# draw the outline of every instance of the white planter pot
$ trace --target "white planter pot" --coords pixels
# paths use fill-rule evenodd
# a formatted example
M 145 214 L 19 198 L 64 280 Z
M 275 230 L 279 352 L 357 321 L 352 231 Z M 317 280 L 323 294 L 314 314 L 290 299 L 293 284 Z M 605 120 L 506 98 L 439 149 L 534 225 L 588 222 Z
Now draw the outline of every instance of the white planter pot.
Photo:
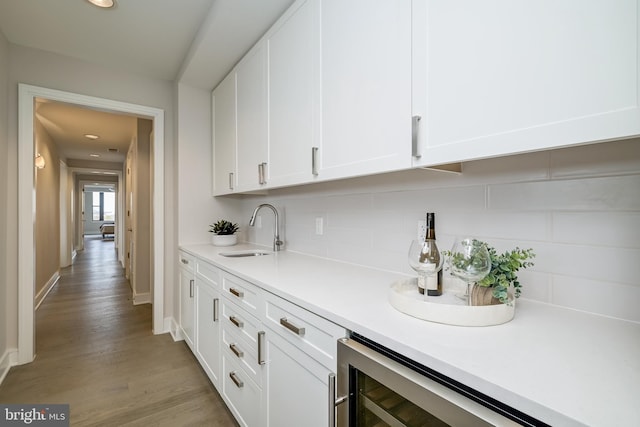
M 237 243 L 237 235 L 222 235 L 212 234 L 212 244 L 215 246 L 229 246 L 236 245 Z

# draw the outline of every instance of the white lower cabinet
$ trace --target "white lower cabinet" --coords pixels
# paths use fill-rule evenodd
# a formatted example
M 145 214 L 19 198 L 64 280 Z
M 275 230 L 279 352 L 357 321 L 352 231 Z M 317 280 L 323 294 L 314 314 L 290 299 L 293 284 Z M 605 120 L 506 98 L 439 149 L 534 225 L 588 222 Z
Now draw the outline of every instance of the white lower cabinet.
M 179 324 L 181 334 L 187 344 L 193 351 L 194 347 L 194 329 L 195 323 L 194 312 L 194 306 L 195 302 L 194 297 L 195 273 L 195 259 L 186 253 L 180 252 L 179 257 L 179 281 L 180 309 Z
M 261 407 L 262 395 L 262 389 L 252 380 L 249 377 L 239 364 L 234 360 L 235 356 L 224 351 L 222 355 L 222 371 L 223 373 L 221 394 L 232 413 L 240 425 L 248 427 L 259 426 L 263 425 L 262 415 L 263 411 Z
M 273 294 L 265 293 L 266 358 L 265 375 L 263 382 L 266 414 L 265 419 L 267 427 L 274 427 L 292 425 L 317 426 L 327 426 L 329 414 L 329 375 L 337 370 L 337 340 L 347 335 L 345 329 Z
M 251 283 L 237 277 L 210 264 L 205 260 L 193 257 L 181 251 L 181 328 L 190 348 L 240 425 L 246 427 L 327 426 L 329 414 L 329 375 L 337 371 L 337 340 L 347 335 L 345 329 Z
M 328 376 L 333 372 L 274 332 L 267 330 L 266 347 L 268 361 L 265 366 L 264 395 L 266 412 L 264 425 L 270 427 L 293 426 L 303 426 L 308 427 L 328 425 Z
M 217 386 L 219 382 L 221 361 L 220 342 L 221 329 L 220 324 L 220 315 L 219 272 L 217 268 L 198 261 L 195 286 L 196 310 L 196 324 L 195 355 L 213 384 Z

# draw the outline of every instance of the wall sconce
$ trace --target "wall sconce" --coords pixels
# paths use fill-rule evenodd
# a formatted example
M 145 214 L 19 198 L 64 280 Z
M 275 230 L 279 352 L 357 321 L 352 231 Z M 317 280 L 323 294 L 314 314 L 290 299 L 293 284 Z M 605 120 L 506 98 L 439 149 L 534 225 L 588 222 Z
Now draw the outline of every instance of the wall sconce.
M 39 169 L 43 169 L 45 166 L 45 161 L 44 157 L 40 156 L 42 155 L 38 153 L 36 156 L 35 161 L 35 167 Z

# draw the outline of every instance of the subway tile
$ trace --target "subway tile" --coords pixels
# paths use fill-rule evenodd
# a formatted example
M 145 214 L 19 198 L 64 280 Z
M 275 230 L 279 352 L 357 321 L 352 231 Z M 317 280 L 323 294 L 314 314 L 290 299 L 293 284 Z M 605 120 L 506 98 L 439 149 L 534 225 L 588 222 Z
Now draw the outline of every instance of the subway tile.
M 391 207 L 399 207 L 420 212 L 433 211 L 444 209 L 484 209 L 486 203 L 485 188 L 482 184 L 473 186 L 429 189 L 410 191 L 404 191 L 377 193 L 373 195 L 373 208 L 380 209 Z
M 511 156 L 486 159 L 468 162 L 463 164 L 463 171 L 462 175 L 465 182 L 476 183 L 478 182 L 489 183 L 519 182 L 544 180 L 549 178 L 549 151 L 529 153 Z
M 554 276 L 551 302 L 556 305 L 633 321 L 640 322 L 640 287 L 610 282 L 567 276 Z
M 550 153 L 550 168 L 552 177 L 577 177 L 581 176 L 590 177 L 601 175 L 640 173 L 640 138 L 626 140 L 581 146 L 555 150 Z
M 489 186 L 489 209 L 526 210 L 640 210 L 640 175 L 564 180 L 494 185 Z
M 627 248 L 640 248 L 640 212 L 554 212 L 552 216 L 552 238 L 553 242 Z
M 533 244 L 536 255 L 534 270 L 559 275 L 584 279 L 633 285 L 637 285 L 640 277 L 640 249 L 635 249 L 612 247 L 579 245 L 557 244 Z

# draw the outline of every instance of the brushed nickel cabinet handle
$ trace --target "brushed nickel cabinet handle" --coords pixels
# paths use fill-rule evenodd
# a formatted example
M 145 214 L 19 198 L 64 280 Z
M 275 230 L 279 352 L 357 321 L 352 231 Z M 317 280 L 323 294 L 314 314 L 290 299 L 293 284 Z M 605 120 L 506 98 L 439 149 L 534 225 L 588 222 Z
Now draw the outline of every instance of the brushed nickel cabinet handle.
M 313 176 L 317 176 L 318 174 L 317 161 L 317 155 L 319 148 L 317 147 L 312 147 L 312 174 Z
M 239 321 L 235 316 L 229 316 L 229 319 L 236 327 L 241 328 L 243 327 L 243 323 L 240 319 Z
M 419 123 L 422 117 L 417 115 L 412 117 L 412 156 L 418 158 L 422 157 L 420 151 L 419 153 L 418 141 L 419 127 Z
M 229 376 L 238 388 L 242 388 L 244 385 L 243 381 L 237 376 L 235 371 L 229 373 Z
M 305 328 L 303 327 L 299 327 L 293 324 L 286 319 L 288 318 L 282 317 L 284 318 L 280 318 L 280 324 L 288 329 L 293 332 L 302 337 L 305 333 Z
M 183 264 L 188 265 L 189 263 L 190 262 L 186 259 L 182 258 L 181 261 Z
M 219 298 L 214 298 L 213 301 L 213 322 L 217 322 L 219 318 Z
M 232 190 L 233 190 L 233 177 L 234 175 L 231 171 L 229 174 L 229 189 Z
M 264 350 L 264 344 L 265 332 L 263 331 L 259 331 L 258 334 L 258 364 L 260 365 L 264 365 L 265 363 L 264 354 L 263 356 Z
M 244 354 L 242 350 L 239 349 L 236 345 L 237 344 L 230 344 L 229 346 L 231 350 L 238 358 L 242 358 Z
M 193 298 L 194 296 L 194 281 L 192 278 L 190 281 L 190 298 Z
M 238 290 L 234 288 L 230 288 L 229 291 L 231 293 L 237 297 L 241 298 L 245 295 L 244 294 L 243 292 Z

